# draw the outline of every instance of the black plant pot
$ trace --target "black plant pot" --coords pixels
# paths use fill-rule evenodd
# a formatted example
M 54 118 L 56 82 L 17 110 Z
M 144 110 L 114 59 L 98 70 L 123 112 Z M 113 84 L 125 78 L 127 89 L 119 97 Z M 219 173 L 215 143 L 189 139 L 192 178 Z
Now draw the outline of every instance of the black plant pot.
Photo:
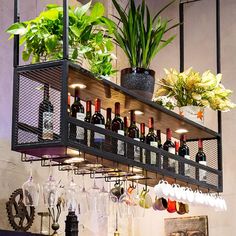
M 148 99 L 152 99 L 153 94 L 154 90 L 155 80 L 155 71 L 149 69 L 139 68 L 128 68 L 121 70 L 121 86 L 139 95 Z

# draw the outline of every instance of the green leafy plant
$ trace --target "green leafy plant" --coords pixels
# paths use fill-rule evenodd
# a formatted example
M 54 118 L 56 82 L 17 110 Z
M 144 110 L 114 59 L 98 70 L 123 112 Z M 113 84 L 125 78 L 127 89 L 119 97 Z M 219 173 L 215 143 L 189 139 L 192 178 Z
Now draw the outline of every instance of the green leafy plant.
M 70 59 L 75 60 L 81 57 L 87 59 L 93 73 L 94 69 L 91 62 L 95 62 L 98 68 L 96 70 L 97 74 L 104 75 L 105 72 L 109 75 L 115 72 L 112 69 L 108 70 L 103 69 L 100 62 L 101 58 L 97 58 L 97 54 L 107 57 L 107 66 L 112 67 L 112 59 L 111 55 L 113 48 L 112 42 L 109 36 L 111 33 L 111 27 L 103 19 L 105 10 L 104 5 L 98 2 L 91 6 L 91 2 L 75 7 L 69 7 L 69 43 Z M 24 49 L 22 55 L 23 60 L 27 61 L 31 58 L 32 63 L 49 60 L 59 59 L 63 58 L 62 50 L 63 44 L 63 9 L 61 6 L 54 4 L 50 4 L 46 6 L 46 10 L 40 13 L 40 15 L 34 19 L 27 21 L 13 24 L 5 31 L 11 34 L 11 38 L 15 35 L 20 35 L 20 45 L 24 45 Z
M 231 109 L 236 107 L 236 105 L 230 101 L 231 90 L 225 88 L 221 82 L 222 74 L 215 75 L 208 70 L 201 75 L 200 73 L 195 71 L 191 68 L 181 73 L 177 72 L 175 69 L 165 70 L 165 77 L 159 81 L 159 87 L 156 92 L 154 100 L 156 102 L 160 101 L 159 97 L 167 96 L 166 97 L 175 99 L 177 107 L 192 106 L 209 107 L 214 110 L 228 111 Z
M 164 41 L 163 36 L 170 30 L 179 25 L 178 24 L 168 27 L 170 20 L 162 19 L 160 16 L 161 13 L 173 3 L 175 2 L 175 0 L 170 2 L 165 6 L 153 17 L 151 17 L 149 9 L 144 0 L 142 2 L 140 5 L 136 6 L 134 0 L 129 0 L 129 7 L 127 13 L 120 5 L 117 0 L 112 0 L 113 3 L 118 13 L 119 17 L 114 16 L 118 21 L 117 25 L 113 20 L 112 24 L 115 26 L 114 35 L 114 39 L 119 46 L 120 46 L 127 56 L 131 67 L 136 67 L 149 68 L 150 64 L 152 60 L 160 50 L 172 42 L 175 37 L 176 36 L 172 36 Z M 120 21 L 123 25 L 119 26 Z

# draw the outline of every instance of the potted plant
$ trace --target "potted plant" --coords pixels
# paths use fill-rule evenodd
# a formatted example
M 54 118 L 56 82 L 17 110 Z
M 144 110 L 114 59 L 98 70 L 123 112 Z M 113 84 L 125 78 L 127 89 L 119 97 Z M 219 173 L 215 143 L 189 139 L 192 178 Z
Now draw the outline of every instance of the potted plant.
M 176 24 L 168 28 L 170 20 L 160 18 L 160 14 L 174 2 L 172 1 L 161 9 L 154 17 L 151 17 L 149 9 L 144 0 L 140 5 L 136 5 L 134 0 L 130 0 L 129 3 L 127 13 L 120 5 L 117 0 L 112 0 L 113 3 L 118 13 L 118 17 L 114 17 L 118 20 L 118 24 L 113 21 L 114 29 L 114 39 L 124 52 L 128 58 L 130 66 L 130 68 L 123 69 L 121 72 L 121 86 L 133 91 L 140 95 L 150 99 L 153 95 L 155 78 L 155 72 L 149 68 L 152 60 L 160 50 L 170 43 L 174 38 L 176 36 L 172 36 L 164 41 L 163 36 L 171 29 L 177 26 L 179 24 Z M 119 25 L 121 21 L 122 25 Z
M 203 124 L 204 107 L 208 107 L 214 110 L 227 111 L 231 109 L 236 107 L 236 105 L 230 101 L 231 90 L 225 89 L 222 83 L 220 83 L 222 78 L 222 74 L 214 75 L 209 69 L 202 74 L 193 70 L 192 68 L 188 69 L 181 73 L 180 73 L 174 69 L 166 70 L 165 68 L 165 77 L 161 79 L 158 83 L 160 87 L 156 90 L 154 101 L 163 106 L 163 100 L 172 98 L 172 107 L 176 106 L 179 107 L 180 114 L 201 124 Z
M 98 2 L 91 6 L 91 1 L 86 4 L 75 7 L 69 7 L 69 58 L 75 62 L 82 61 L 83 59 L 87 60 L 91 70 L 100 75 L 109 75 L 114 73 L 114 69 L 106 70 L 99 68 L 103 66 L 100 62 L 102 57 L 106 57 L 106 66 L 112 68 L 112 57 L 111 53 L 113 49 L 113 45 L 109 35 L 111 32 L 111 28 L 103 19 L 105 10 L 103 4 Z M 11 34 L 11 38 L 15 35 L 20 35 L 20 45 L 24 45 L 24 49 L 22 55 L 23 60 L 27 61 L 31 59 L 31 63 L 35 63 L 44 61 L 62 59 L 63 57 L 62 47 L 63 43 L 63 9 L 61 6 L 54 4 L 50 4 L 46 6 L 46 10 L 42 12 L 34 19 L 27 21 L 12 24 L 6 31 Z M 96 71 L 93 66 L 95 63 L 97 66 Z

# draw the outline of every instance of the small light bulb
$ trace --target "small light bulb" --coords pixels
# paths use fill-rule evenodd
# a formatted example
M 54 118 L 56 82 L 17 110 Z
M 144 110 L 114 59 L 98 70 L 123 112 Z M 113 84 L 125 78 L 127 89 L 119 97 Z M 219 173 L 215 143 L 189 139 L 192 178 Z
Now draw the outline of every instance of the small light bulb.
M 189 132 L 188 130 L 181 128 L 174 131 L 177 132 L 175 133 L 181 134 Z

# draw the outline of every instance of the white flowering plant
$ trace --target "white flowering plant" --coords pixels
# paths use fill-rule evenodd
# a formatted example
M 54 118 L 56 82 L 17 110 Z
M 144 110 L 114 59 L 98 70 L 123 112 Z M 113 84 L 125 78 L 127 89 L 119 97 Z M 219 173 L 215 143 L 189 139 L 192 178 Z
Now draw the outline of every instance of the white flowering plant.
M 193 70 L 194 69 L 190 68 L 181 73 L 174 69 L 169 70 L 165 69 L 165 76 L 158 82 L 159 86 L 155 94 L 154 101 L 162 100 L 163 95 L 165 97 L 175 99 L 177 107 L 190 106 L 210 107 L 212 110 L 228 111 L 236 107 L 236 104 L 230 101 L 231 90 L 225 88 L 221 82 L 222 78 L 222 74 L 214 75 L 209 69 L 202 74 Z
M 162 106 L 170 110 L 171 110 L 175 109 L 173 108 L 176 107 L 176 103 L 174 99 L 170 97 L 166 96 L 158 96 L 160 97 L 155 97 L 153 100 L 153 101 Z

